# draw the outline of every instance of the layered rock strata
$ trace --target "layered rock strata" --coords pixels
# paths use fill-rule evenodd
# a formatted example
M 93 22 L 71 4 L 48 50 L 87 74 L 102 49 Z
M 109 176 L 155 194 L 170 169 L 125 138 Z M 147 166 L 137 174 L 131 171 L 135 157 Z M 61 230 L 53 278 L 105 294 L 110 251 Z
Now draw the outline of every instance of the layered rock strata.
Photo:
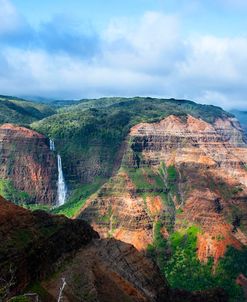
M 243 133 L 238 123 L 234 118 L 218 119 L 212 125 L 189 115 L 186 119 L 171 115 L 158 123 L 142 123 L 133 127 L 130 132 L 126 149 L 121 168 L 116 176 L 111 179 L 97 194 L 89 199 L 83 207 L 79 216 L 93 224 L 95 229 L 103 236 L 112 236 L 116 238 L 135 245 L 139 249 L 145 249 L 153 239 L 154 224 L 160 220 L 164 226 L 162 230 L 164 235 L 168 237 L 170 230 L 183 228 L 191 224 L 197 224 L 202 230 L 198 243 L 198 255 L 201 260 L 206 260 L 208 256 L 213 256 L 216 260 L 223 255 L 228 245 L 232 245 L 239 248 L 246 243 L 247 225 L 247 147 Z
M 61 279 L 65 278 L 67 284 L 64 291 L 64 300 L 73 302 L 86 300 L 92 302 L 110 302 L 121 301 L 142 302 L 169 301 L 171 294 L 165 280 L 161 277 L 155 264 L 140 253 L 132 246 L 114 239 L 107 239 L 105 240 L 95 241 L 86 248 L 81 249 L 67 268 L 61 271 L 58 276 L 46 282 L 42 283 L 43 287 L 53 296 L 55 297 L 61 285 Z
M 76 220 L 70 220 L 62 216 L 53 216 L 41 211 L 30 212 L 7 201 L 0 197 L 0 272 L 1 278 L 0 282 L 11 279 L 11 275 L 13 272 L 13 283 L 9 290 L 11 295 L 19 293 L 25 289 L 31 283 L 38 282 L 52 273 L 57 269 L 56 264 L 58 260 L 88 243 L 94 238 L 98 238 L 98 234 L 85 222 Z
M 0 273 L 1 277 L 0 288 L 4 288 L 1 282 L 13 279 L 9 291 L 9 296 L 25 292 L 26 287 L 34 283 L 40 282 L 48 277 L 48 281 L 43 281 L 42 285 L 47 292 L 48 301 L 56 301 L 61 283 L 60 277 L 65 278 L 67 283 L 64 295 L 64 301 L 83 301 L 87 296 L 87 301 L 153 301 L 166 301 L 169 297 L 169 290 L 166 281 L 162 278 L 156 265 L 137 251 L 133 246 L 114 240 L 99 240 L 99 236 L 87 223 L 80 220 L 70 220 L 62 216 L 53 216 L 41 211 L 30 212 L 11 203 L 0 197 Z M 54 275 L 53 273 L 59 271 Z
M 48 204 L 53 204 L 56 202 L 57 188 L 57 164 L 55 155 L 49 148 L 49 140 L 44 136 L 32 130 L 10 124 L 5 124 L 0 127 L 0 179 L 10 180 L 15 188 L 20 191 L 28 194 L 28 201 L 33 203 Z

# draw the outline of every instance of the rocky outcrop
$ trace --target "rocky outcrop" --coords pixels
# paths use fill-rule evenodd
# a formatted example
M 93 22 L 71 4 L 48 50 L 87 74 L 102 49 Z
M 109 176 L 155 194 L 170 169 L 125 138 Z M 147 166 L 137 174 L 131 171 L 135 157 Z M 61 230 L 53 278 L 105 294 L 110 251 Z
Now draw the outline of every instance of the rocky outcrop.
M 44 204 L 54 204 L 56 201 L 57 164 L 55 155 L 49 149 L 49 140 L 44 136 L 32 130 L 10 124 L 5 124 L 0 127 L 0 179 L 6 179 L 11 181 L 16 189 L 29 195 L 25 198 L 28 202 Z
M 55 277 L 42 283 L 43 288 L 48 292 L 50 296 L 55 297 L 61 286 L 61 281 L 63 277 L 66 281 L 66 286 L 63 293 L 64 301 L 69 302 L 85 301 L 92 302 L 114 302 L 118 301 L 141 302 L 200 302 L 224 302 L 228 301 L 227 296 L 224 291 L 219 289 L 190 293 L 186 291 L 172 290 L 169 287 L 165 279 L 160 276 L 157 266 L 149 259 L 145 258 L 143 254 L 138 252 L 133 246 L 114 239 L 105 239 L 92 242 L 86 248 L 80 249 L 73 261 Z
M 103 186 L 96 198 L 93 197 L 89 199 L 81 210 L 79 217 L 89 221 L 97 230 L 104 239 L 112 235 L 115 238 L 134 245 L 139 250 L 145 249 L 148 244 L 152 242 L 152 220 L 151 218 L 145 209 L 143 199 L 136 194 L 136 189 L 126 172 L 119 172 L 116 176 L 111 179 L 111 181 Z
M 227 298 L 224 292 L 216 290 L 211 292 L 191 293 L 184 291 L 171 290 L 154 262 L 146 257 L 143 253 L 138 252 L 133 246 L 114 239 L 99 239 L 98 235 L 86 222 L 79 220 L 70 220 L 62 216 L 53 216 L 41 211 L 30 212 L 7 201 L 0 197 L 0 301 L 8 301 L 8 297 L 16 295 L 24 295 L 25 299 L 34 299 L 38 296 L 42 302 L 56 302 L 62 283 L 62 278 L 65 282 L 63 293 L 63 301 L 70 302 L 84 301 L 93 302 L 114 302 L 118 301 L 141 302 L 166 302 L 182 301 L 186 302 L 201 301 L 213 301 L 226 302 Z
M 61 278 L 65 278 L 67 284 L 64 291 L 64 297 L 65 301 L 77 302 L 86 300 L 90 302 L 104 302 L 127 301 L 138 302 L 169 301 L 170 296 L 170 292 L 166 282 L 159 274 L 158 269 L 154 263 L 146 258 L 132 246 L 113 239 L 107 239 L 105 240 L 95 241 L 85 248 L 81 249 L 71 263 L 54 278 L 48 281 L 42 283 L 43 287 L 52 295 L 55 297 L 61 285 Z
M 153 226 L 158 220 L 164 224 L 163 233 L 168 236 L 169 231 L 193 224 L 197 224 L 202 230 L 198 243 L 198 254 L 201 261 L 212 255 L 216 260 L 223 255 L 228 245 L 232 245 L 239 248 L 246 243 L 247 227 L 247 147 L 243 133 L 238 123 L 234 118 L 218 119 L 212 124 L 188 115 L 186 119 L 172 115 L 157 123 L 142 123 L 135 126 L 131 129 L 121 168 L 116 176 L 111 179 L 100 191 L 97 195 L 88 200 L 82 209 L 79 216 L 93 224 L 95 229 L 103 236 L 111 236 L 135 245 L 139 249 L 145 249 L 153 238 Z
M 31 212 L 25 209 L 19 207 L 7 201 L 0 197 L 0 267 L 1 282 L 11 278 L 11 273 L 14 274 L 13 284 L 10 288 L 10 295 L 19 293 L 25 289 L 29 284 L 43 279 L 56 270 L 56 264 L 58 260 L 70 253 L 74 252 L 84 245 L 90 242 L 93 238 L 97 238 L 98 234 L 85 222 L 76 220 L 70 220 L 62 216 L 53 216 L 41 211 Z

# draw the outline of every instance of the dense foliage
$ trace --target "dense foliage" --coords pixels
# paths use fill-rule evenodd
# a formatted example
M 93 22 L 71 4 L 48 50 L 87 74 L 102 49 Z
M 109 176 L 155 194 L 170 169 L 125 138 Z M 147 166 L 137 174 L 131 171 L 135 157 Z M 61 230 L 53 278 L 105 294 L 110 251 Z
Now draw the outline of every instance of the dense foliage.
M 29 101 L 28 101 L 14 97 L 0 96 L 0 124 L 7 123 L 12 123 L 22 125 L 28 125 L 33 122 L 42 119 L 51 115 L 55 113 L 55 110 L 50 107 L 50 106 Z
M 51 212 L 54 214 L 62 214 L 70 218 L 78 214 L 80 210 L 86 201 L 88 197 L 92 195 L 94 193 L 103 185 L 104 181 L 104 179 L 98 178 L 91 184 L 85 184 L 81 185 L 76 189 L 73 191 L 71 196 L 70 196 L 68 201 L 63 205 L 57 208 L 54 208 Z
M 131 99 L 121 98 L 105 98 L 97 100 L 83 100 L 76 105 L 74 105 L 60 109 L 59 113 L 38 122 L 33 123 L 32 127 L 36 130 L 55 140 L 55 144 L 63 159 L 64 170 L 70 185 L 74 187 L 77 185 L 74 178 L 70 176 L 72 168 L 83 162 L 83 166 L 90 170 L 95 170 L 94 175 L 88 176 L 77 174 L 77 182 L 79 178 L 79 183 L 92 182 L 95 177 L 100 176 L 104 178 L 110 177 L 115 169 L 119 167 L 117 158 L 130 127 L 140 122 L 154 122 L 173 114 L 186 118 L 187 114 L 199 117 L 209 122 L 213 122 L 216 118 L 230 115 L 217 107 L 212 106 L 200 105 L 190 101 L 185 101 L 145 98 L 135 98 Z
M 245 275 L 247 274 L 247 249 L 237 250 L 232 247 L 229 247 L 227 252 L 223 258 L 222 257 L 214 270 L 213 265 L 213 260 L 209 258 L 207 263 L 202 263 L 198 260 L 197 253 L 197 235 L 201 230 L 196 226 L 191 226 L 186 229 L 182 229 L 173 233 L 166 241 L 162 234 L 162 222 L 157 222 L 154 231 L 154 243 L 148 247 L 148 254 L 155 258 L 160 267 L 162 272 L 166 277 L 172 287 L 191 291 L 212 289 L 217 287 L 222 288 L 228 293 L 231 302 L 243 302 L 245 301 L 242 289 L 236 283 L 236 279 L 241 273 Z
M 7 200 L 11 200 L 13 203 L 21 205 L 25 202 L 27 202 L 32 199 L 31 198 L 28 193 L 16 189 L 13 184 L 12 181 L 4 179 L 0 179 L 0 195 L 4 197 Z
M 130 128 L 134 125 L 141 122 L 155 122 L 172 114 L 179 116 L 185 120 L 188 114 L 212 123 L 218 118 L 223 118 L 231 115 L 217 107 L 201 105 L 188 101 L 183 101 L 171 99 L 135 98 L 104 98 L 97 100 L 82 100 L 76 103 L 68 101 L 55 103 L 55 107 L 60 107 L 57 113 L 48 106 L 12 98 L 0 97 L 0 123 L 9 122 L 23 124 L 29 124 L 33 122 L 32 127 L 55 141 L 56 148 L 62 157 L 65 177 L 69 185 L 69 189 L 74 189 L 66 204 L 51 211 L 56 214 L 64 214 L 69 217 L 76 216 L 89 196 L 96 192 L 121 164 L 118 157 Z M 244 301 L 241 289 L 236 285 L 235 280 L 240 273 L 247 275 L 247 250 L 238 251 L 230 247 L 225 258 L 220 260 L 215 272 L 213 273 L 213 263 L 211 259 L 205 264 L 200 263 L 197 257 L 197 236 L 200 231 L 199 227 L 193 226 L 173 232 L 176 211 L 173 200 L 179 201 L 177 182 L 178 174 L 174 166 L 167 167 L 163 164 L 157 172 L 148 167 L 124 168 L 135 185 L 138 193 L 146 203 L 147 195 L 153 197 L 161 196 L 165 209 L 164 216 L 154 224 L 154 243 L 148 247 L 148 253 L 156 260 L 172 287 L 189 290 L 203 290 L 218 287 L 226 289 L 232 301 L 238 302 Z M 0 194 L 15 202 L 27 197 L 25 192 L 17 192 L 9 181 L 0 180 Z M 228 200 L 234 193 L 222 183 L 211 182 L 207 185 L 213 190 L 217 185 L 217 189 Z M 141 152 L 138 148 L 138 144 L 134 144 L 133 150 L 136 159 L 140 161 Z M 172 235 L 165 241 L 162 231 L 164 226 Z M 20 233 L 18 238 L 23 242 L 28 238 L 27 234 Z M 81 162 L 85 171 L 79 171 Z M 108 221 L 109 215 L 101 218 Z

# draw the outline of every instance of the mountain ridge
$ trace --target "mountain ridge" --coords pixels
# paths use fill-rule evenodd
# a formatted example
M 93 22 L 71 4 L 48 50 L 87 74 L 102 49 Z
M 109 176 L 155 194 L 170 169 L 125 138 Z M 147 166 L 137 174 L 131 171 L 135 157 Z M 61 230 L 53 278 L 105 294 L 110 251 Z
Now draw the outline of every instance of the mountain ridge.
M 32 174 L 37 175 L 43 185 L 52 175 L 51 187 L 46 190 L 45 196 L 54 196 L 45 202 L 41 198 L 12 200 L 31 208 L 43 207 L 44 202 L 48 205 L 47 210 L 55 214 L 64 214 L 69 217 L 84 219 L 91 223 L 104 239 L 114 238 L 132 245 L 158 264 L 163 275 L 167 277 L 173 288 L 184 290 L 197 291 L 221 287 L 230 295 L 230 301 L 244 301 L 241 289 L 235 284 L 241 275 L 247 275 L 247 269 L 243 260 L 246 256 L 246 212 L 246 179 L 247 153 L 244 133 L 235 117 L 218 107 L 197 104 L 191 101 L 168 99 L 138 98 L 123 99 L 118 97 L 98 100 L 85 100 L 75 105 L 57 108 L 54 115 L 28 125 L 28 129 L 10 136 L 11 131 L 3 136 L 0 154 L 2 165 L 21 171 L 18 183 L 32 181 Z M 67 203 L 62 207 L 51 209 L 56 201 L 56 187 L 57 170 L 55 159 L 58 154 L 61 155 L 63 172 L 69 192 Z M 0 191 L 2 186 L 15 193 L 8 182 L 14 179 L 11 173 L 0 182 Z M 30 164 L 37 161 L 48 172 L 37 174 L 36 164 Z M 49 138 L 54 141 L 56 151 L 49 149 Z M 21 158 L 22 154 L 27 154 L 30 158 L 28 162 Z M 37 133 L 31 131 L 37 131 L 39 139 L 34 135 L 29 142 L 29 134 Z M 15 139 L 25 142 L 21 148 Z M 35 204 L 26 205 L 25 200 Z M 3 132 L 10 126 L 4 125 Z M 24 170 L 23 164 L 29 168 Z M 234 264 L 234 269 L 228 269 Z

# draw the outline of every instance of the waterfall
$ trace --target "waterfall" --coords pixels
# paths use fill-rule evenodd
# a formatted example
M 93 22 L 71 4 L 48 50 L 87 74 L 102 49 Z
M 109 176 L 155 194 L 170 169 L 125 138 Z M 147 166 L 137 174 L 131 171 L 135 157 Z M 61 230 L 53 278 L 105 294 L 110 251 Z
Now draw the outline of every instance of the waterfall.
M 58 167 L 58 180 L 57 184 L 58 202 L 58 206 L 60 206 L 64 204 L 66 200 L 67 190 L 63 173 L 62 166 L 61 156 L 58 153 L 57 157 Z
M 60 206 L 64 204 L 66 200 L 67 190 L 63 173 L 62 166 L 62 162 L 61 157 L 58 153 L 57 157 L 58 173 L 57 190 L 57 197 L 58 195 L 57 205 Z M 51 151 L 55 151 L 55 144 L 53 140 L 51 138 L 50 141 L 50 149 Z
M 54 141 L 50 139 L 50 149 L 51 151 L 55 151 L 55 145 Z

